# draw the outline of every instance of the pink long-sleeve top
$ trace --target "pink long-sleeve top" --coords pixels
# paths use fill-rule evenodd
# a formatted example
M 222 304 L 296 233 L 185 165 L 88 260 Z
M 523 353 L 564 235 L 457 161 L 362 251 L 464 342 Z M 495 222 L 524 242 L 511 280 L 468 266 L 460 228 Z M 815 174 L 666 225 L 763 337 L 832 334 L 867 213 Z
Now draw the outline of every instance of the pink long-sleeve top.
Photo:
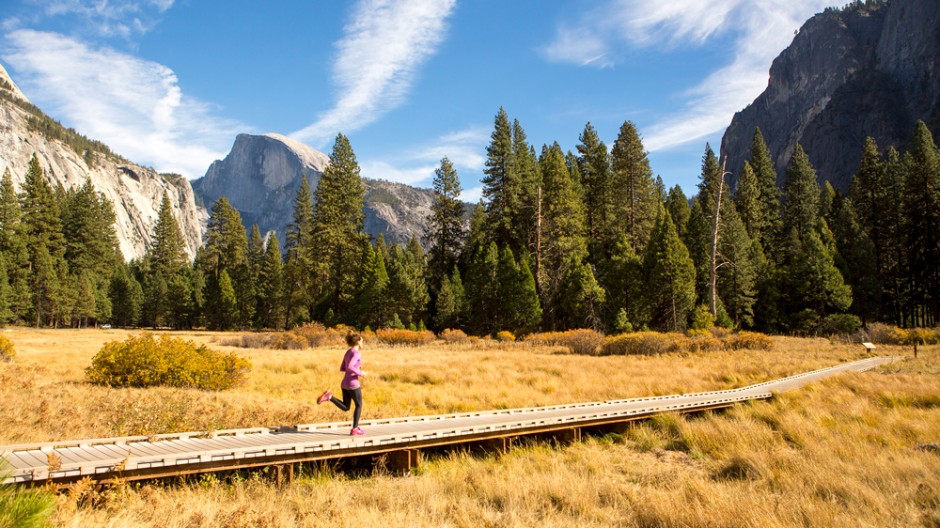
M 339 370 L 345 373 L 344 377 L 340 386 L 345 389 L 354 389 L 360 387 L 359 377 L 362 373 L 361 366 L 361 356 L 360 351 L 356 348 L 350 348 L 345 354 Z

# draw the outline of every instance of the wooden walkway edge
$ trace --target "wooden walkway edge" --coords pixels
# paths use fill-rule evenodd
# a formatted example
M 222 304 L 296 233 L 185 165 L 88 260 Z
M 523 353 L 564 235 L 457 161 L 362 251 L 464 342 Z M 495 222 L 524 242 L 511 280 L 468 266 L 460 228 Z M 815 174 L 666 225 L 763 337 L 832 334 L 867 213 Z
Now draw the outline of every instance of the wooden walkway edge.
M 66 441 L 0 446 L 0 457 L 6 461 L 7 483 L 35 484 L 73 482 L 87 477 L 97 481 L 113 479 L 137 480 L 354 457 L 379 457 L 404 472 L 415 465 L 422 449 L 439 446 L 464 444 L 499 450 L 507 449 L 514 438 L 533 435 L 547 435 L 566 442 L 580 439 L 582 429 L 617 430 L 634 421 L 669 412 L 696 412 L 730 406 L 745 401 L 770 398 L 775 393 L 798 388 L 817 380 L 847 371 L 865 371 L 896 359 L 892 357 L 874 357 L 731 390 L 519 409 L 371 420 L 361 422 L 368 435 L 361 437 L 349 437 L 350 422 L 254 428 Z

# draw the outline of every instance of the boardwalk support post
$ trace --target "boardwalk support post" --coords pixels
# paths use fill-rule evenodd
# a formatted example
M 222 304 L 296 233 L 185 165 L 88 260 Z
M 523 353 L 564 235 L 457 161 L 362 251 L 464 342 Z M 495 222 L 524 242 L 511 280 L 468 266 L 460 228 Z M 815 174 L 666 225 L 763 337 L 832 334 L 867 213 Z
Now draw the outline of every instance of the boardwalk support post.
M 411 470 L 415 468 L 420 463 L 421 452 L 416 449 L 405 449 L 403 450 L 389 452 L 386 456 L 386 466 L 389 471 L 401 475 L 405 475 L 410 474 Z

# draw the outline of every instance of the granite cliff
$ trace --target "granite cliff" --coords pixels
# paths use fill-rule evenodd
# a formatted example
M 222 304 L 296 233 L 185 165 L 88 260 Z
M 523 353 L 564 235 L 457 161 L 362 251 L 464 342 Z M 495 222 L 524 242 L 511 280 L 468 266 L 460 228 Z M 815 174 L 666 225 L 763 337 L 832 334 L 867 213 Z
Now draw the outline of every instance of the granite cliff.
M 284 234 L 293 214 L 293 203 L 303 176 L 309 180 L 311 188 L 315 189 L 329 161 L 327 156 L 313 148 L 281 135 L 275 134 L 255 135 L 239 134 L 225 159 L 213 162 L 204 177 L 193 181 L 193 188 L 209 208 L 223 195 L 239 211 L 246 226 L 257 224 L 262 233 L 275 232 L 283 246 Z M 426 218 L 430 213 L 434 198 L 433 191 L 380 180 L 365 179 L 365 231 L 374 237 L 381 233 L 389 243 L 405 243 L 413 236 L 422 237 Z
M 838 189 L 847 190 L 857 169 L 865 136 L 872 136 L 882 149 L 892 146 L 906 149 L 917 119 L 924 120 L 936 135 L 940 130 L 940 3 L 936 0 L 893 0 L 850 5 L 842 9 L 828 9 L 807 21 L 789 46 L 772 63 L 768 88 L 749 106 L 735 115 L 721 142 L 722 156 L 727 155 L 731 172 L 737 175 L 747 158 L 755 127 L 760 127 L 781 179 L 797 144 L 802 144 L 821 180 L 828 180 Z
M 179 175 L 162 174 L 124 159 L 99 142 L 87 139 L 70 129 L 66 129 L 36 108 L 19 89 L 4 68 L 0 65 L 0 175 L 9 168 L 16 190 L 21 189 L 31 157 L 35 154 L 52 186 L 60 183 L 67 188 L 81 186 L 87 179 L 112 202 L 116 218 L 115 227 L 121 251 L 126 259 L 139 258 L 146 252 L 164 193 L 168 195 L 185 241 L 185 251 L 192 258 L 202 242 L 202 236 L 208 216 L 204 208 L 197 206 L 189 181 Z

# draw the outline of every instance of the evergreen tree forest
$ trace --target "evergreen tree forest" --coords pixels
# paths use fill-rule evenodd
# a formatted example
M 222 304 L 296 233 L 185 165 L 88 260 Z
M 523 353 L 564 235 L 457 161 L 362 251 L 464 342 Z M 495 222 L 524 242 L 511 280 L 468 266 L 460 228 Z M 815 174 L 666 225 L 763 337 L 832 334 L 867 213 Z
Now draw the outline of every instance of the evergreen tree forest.
M 756 130 L 741 174 L 730 176 L 710 146 L 706 145 L 696 194 L 688 198 L 678 185 L 668 190 L 654 174 L 635 124 L 625 121 L 609 150 L 591 123 L 586 124 L 573 151 L 556 143 L 536 148 L 529 144 L 522 126 L 500 107 L 486 152 L 482 200 L 465 212 L 459 175 L 446 156 L 434 174 L 435 200 L 422 238 L 398 246 L 364 233 L 364 188 L 354 150 L 345 135 L 337 135 L 328 166 L 315 190 L 303 179 L 282 249 L 274 236 L 263 237 L 256 225 L 246 229 L 238 212 L 223 196 L 213 205 L 203 245 L 190 262 L 168 198 L 164 196 L 146 256 L 127 263 L 120 257 L 111 203 L 89 183 L 71 190 L 52 186 L 34 155 L 19 194 L 8 170 L 0 183 L 0 323 L 77 327 L 107 323 L 121 326 L 228 329 L 281 329 L 311 321 L 364 328 L 459 329 L 477 335 L 591 328 L 612 334 L 647 329 L 683 331 L 707 311 L 718 326 L 778 333 L 815 334 L 850 331 L 867 322 L 926 327 L 940 325 L 940 152 L 927 127 L 920 121 L 907 150 L 882 149 L 869 137 L 860 156 L 860 166 L 848 193 L 837 192 L 817 174 L 803 149 L 798 145 L 784 174 L 777 174 L 760 130 Z

